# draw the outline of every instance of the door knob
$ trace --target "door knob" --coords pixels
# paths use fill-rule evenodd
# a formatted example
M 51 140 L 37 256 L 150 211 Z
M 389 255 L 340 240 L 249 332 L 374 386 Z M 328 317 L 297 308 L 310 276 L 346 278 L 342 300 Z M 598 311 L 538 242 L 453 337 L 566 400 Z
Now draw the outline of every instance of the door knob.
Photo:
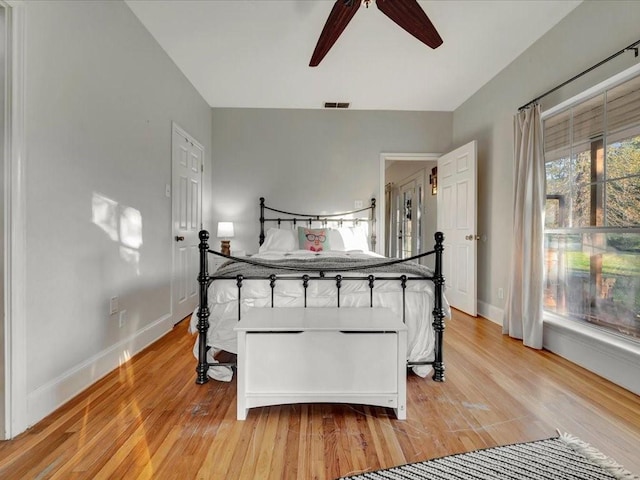
M 479 240 L 480 238 L 480 236 L 478 235 L 466 235 L 465 238 L 467 240 Z
M 175 239 L 177 242 L 184 241 L 185 237 L 183 236 L 176 236 Z

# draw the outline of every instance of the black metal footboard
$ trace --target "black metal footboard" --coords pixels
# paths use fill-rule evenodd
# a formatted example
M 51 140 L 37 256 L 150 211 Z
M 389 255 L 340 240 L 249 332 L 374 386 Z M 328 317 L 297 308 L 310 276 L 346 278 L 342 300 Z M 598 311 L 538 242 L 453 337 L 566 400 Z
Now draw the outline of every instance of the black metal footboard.
M 208 254 L 222 256 L 234 261 L 262 267 L 274 267 L 263 262 L 246 258 L 228 257 L 209 249 L 209 233 L 204 230 L 199 233 L 200 267 L 198 278 L 200 293 L 197 330 L 199 334 L 197 376 L 196 383 L 203 384 L 208 381 L 207 370 L 212 366 L 229 366 L 233 363 L 212 363 L 207 360 L 207 353 L 210 348 L 207 344 L 210 312 L 208 298 L 208 288 L 214 280 L 235 280 L 237 288 L 238 320 L 240 320 L 242 300 L 242 289 L 244 280 L 261 280 L 268 281 L 271 289 L 271 308 L 275 306 L 275 288 L 277 283 L 289 281 L 302 282 L 305 308 L 307 304 L 307 290 L 310 282 L 315 281 L 325 282 L 330 281 L 336 284 L 336 306 L 341 307 L 341 289 L 345 281 L 368 281 L 370 296 L 369 308 L 374 308 L 374 286 L 378 280 L 396 280 L 400 283 L 402 299 L 402 319 L 406 323 L 406 287 L 409 282 L 422 281 L 431 281 L 434 285 L 434 307 L 432 311 L 433 320 L 432 325 L 435 338 L 434 361 L 408 362 L 407 366 L 424 365 L 433 365 L 433 380 L 440 382 L 444 381 L 443 337 L 445 325 L 444 321 L 445 315 L 443 294 L 444 286 L 443 266 L 444 236 L 441 232 L 435 233 L 435 249 L 406 259 L 384 259 L 374 265 L 348 267 L 324 268 L 314 270 L 308 266 L 298 267 L 278 266 L 279 270 L 286 270 L 292 273 L 282 274 L 272 273 L 266 276 L 240 275 L 231 276 L 217 275 L 210 275 L 208 271 Z M 378 275 L 349 274 L 350 271 L 374 270 L 381 267 L 388 267 L 416 260 L 427 255 L 435 255 L 435 269 L 432 275 L 425 276 L 384 274 Z

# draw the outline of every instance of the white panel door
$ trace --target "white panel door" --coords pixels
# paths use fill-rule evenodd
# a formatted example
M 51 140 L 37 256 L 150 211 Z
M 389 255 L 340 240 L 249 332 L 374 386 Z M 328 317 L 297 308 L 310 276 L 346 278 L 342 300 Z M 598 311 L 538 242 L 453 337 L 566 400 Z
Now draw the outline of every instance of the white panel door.
M 477 316 L 477 238 L 477 174 L 476 170 L 477 156 L 476 140 L 444 155 L 438 159 L 437 222 L 439 231 L 443 232 L 445 237 L 444 245 L 443 266 L 446 285 L 445 293 L 450 305 L 473 316 Z
M 173 254 L 172 306 L 174 324 L 192 313 L 198 301 L 198 286 L 197 277 L 199 269 L 199 242 L 198 233 L 201 227 L 202 180 L 204 152 L 203 147 L 186 133 L 174 124 L 172 140 L 172 164 Z

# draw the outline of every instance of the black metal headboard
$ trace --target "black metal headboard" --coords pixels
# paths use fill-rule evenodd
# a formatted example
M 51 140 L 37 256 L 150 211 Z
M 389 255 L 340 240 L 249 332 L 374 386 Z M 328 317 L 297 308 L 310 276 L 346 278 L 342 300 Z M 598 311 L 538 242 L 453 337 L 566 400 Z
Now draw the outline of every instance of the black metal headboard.
M 368 207 L 346 212 L 331 214 L 309 214 L 289 212 L 272 208 L 265 205 L 265 197 L 260 197 L 260 228 L 259 245 L 263 245 L 265 238 L 265 222 L 272 222 L 277 223 L 278 229 L 283 222 L 292 224 L 295 229 L 296 224 L 311 226 L 315 223 L 319 223 L 323 226 L 330 224 L 340 227 L 344 224 L 356 226 L 361 222 L 369 224 L 369 232 L 370 236 L 371 250 L 375 252 L 376 242 L 376 234 L 375 230 L 376 222 L 376 199 L 372 198 Z M 283 215 L 283 217 L 265 218 L 265 211 L 272 212 Z M 363 217 L 353 216 L 368 211 L 368 215 Z

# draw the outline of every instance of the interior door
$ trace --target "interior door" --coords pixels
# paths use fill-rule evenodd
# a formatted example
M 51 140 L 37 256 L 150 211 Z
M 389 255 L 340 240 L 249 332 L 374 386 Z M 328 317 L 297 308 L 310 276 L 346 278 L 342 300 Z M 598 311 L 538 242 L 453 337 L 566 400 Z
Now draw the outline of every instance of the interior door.
M 173 319 L 176 323 L 192 313 L 198 301 L 198 285 L 197 278 L 199 266 L 199 241 L 198 234 L 201 224 L 202 182 L 204 151 L 202 146 L 174 123 L 172 141 L 172 180 L 173 255 L 172 302 Z
M 444 244 L 443 267 L 445 278 L 446 296 L 450 306 L 477 317 L 477 241 L 479 237 L 477 233 L 477 148 L 476 140 L 438 158 L 437 217 L 438 230 L 444 233 L 445 239 Z

